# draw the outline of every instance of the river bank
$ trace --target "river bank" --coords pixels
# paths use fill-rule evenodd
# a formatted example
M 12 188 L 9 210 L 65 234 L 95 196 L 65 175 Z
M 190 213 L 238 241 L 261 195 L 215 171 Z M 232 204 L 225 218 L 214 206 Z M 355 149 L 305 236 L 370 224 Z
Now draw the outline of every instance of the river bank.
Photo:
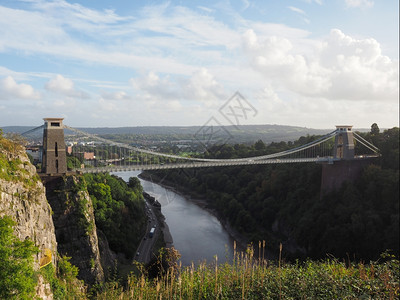
M 166 248 L 172 248 L 173 246 L 173 238 L 170 232 L 168 224 L 165 221 L 165 216 L 163 215 L 161 209 L 160 211 L 156 213 L 156 215 L 158 222 L 162 223 L 161 224 L 160 228 L 163 234 L 163 238 L 165 245 Z
M 195 193 L 173 183 L 167 180 L 159 178 L 159 177 L 153 174 L 149 174 L 144 171 L 137 176 L 143 180 L 149 181 L 157 184 L 168 190 L 169 190 L 185 198 L 189 201 L 195 204 L 217 218 L 220 223 L 226 231 L 236 242 L 238 251 L 242 251 L 246 249 L 248 244 L 248 239 L 235 230 L 230 224 L 219 215 L 217 211 L 209 206 L 206 199 Z M 168 229 L 168 225 L 164 222 L 166 226 L 165 228 L 164 239 L 166 235 L 167 238 L 172 237 Z

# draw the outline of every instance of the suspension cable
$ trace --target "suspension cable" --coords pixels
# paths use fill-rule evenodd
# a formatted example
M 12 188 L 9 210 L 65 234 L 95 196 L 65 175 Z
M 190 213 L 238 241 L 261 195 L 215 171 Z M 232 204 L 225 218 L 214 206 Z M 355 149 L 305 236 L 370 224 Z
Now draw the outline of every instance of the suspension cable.
M 354 137 L 355 140 L 359 142 L 366 147 L 375 153 L 378 153 L 378 151 L 376 149 L 377 149 L 380 150 L 377 148 L 375 149 L 373 148 L 368 145 L 361 140 L 361 138 L 359 141 L 358 137 Z
M 39 126 L 35 128 L 29 130 L 22 133 L 20 134 L 23 136 L 27 135 L 37 130 L 44 128 L 44 125 L 40 125 L 42 126 Z
M 377 150 L 373 152 L 381 151 L 378 149 L 380 148 L 378 148 L 371 143 L 369 142 L 365 139 L 359 135 L 355 132 L 353 132 L 353 136 L 354 135 L 363 141 L 371 147 Z M 356 139 L 357 141 L 357 138 Z
M 278 153 L 253 157 L 232 159 L 216 159 L 194 158 L 181 156 L 177 155 L 169 154 L 162 153 L 150 150 L 142 149 L 132 146 L 105 139 L 93 134 L 90 134 L 80 130 L 64 125 L 64 127 L 73 131 L 104 142 L 108 144 L 111 143 L 116 146 L 123 147 L 146 154 L 160 156 L 177 159 L 189 161 L 208 162 L 234 162 L 254 160 L 263 160 L 271 158 L 275 158 L 295 153 L 322 143 L 328 140 L 337 133 L 337 129 L 320 138 L 316 140 L 300 146 L 293 149 L 283 151 Z

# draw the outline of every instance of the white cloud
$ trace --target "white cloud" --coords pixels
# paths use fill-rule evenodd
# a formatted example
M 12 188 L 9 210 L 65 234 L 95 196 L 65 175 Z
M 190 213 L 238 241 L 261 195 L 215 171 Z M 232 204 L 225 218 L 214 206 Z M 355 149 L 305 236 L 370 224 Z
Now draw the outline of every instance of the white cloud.
M 208 107 L 215 105 L 220 105 L 227 95 L 223 87 L 207 69 L 201 68 L 188 77 L 184 78 L 172 78 L 169 76 L 161 77 L 153 72 L 148 73 L 145 77 L 137 78 L 132 78 L 130 81 L 132 85 L 142 97 L 150 101 L 160 102 L 167 101 L 182 101 L 180 102 L 194 101 L 202 103 Z
M 151 100 L 158 99 L 156 100 L 175 99 L 180 98 L 180 93 L 178 85 L 175 81 L 171 81 L 169 76 L 161 77 L 154 72 L 149 72 L 146 76 L 139 78 L 131 78 L 130 81 L 133 87 L 147 99 Z
M 210 16 L 200 14 L 193 10 L 182 6 L 171 6 L 167 4 L 160 6 L 147 6 L 137 13 L 137 18 L 122 18 L 112 11 L 94 11 L 77 4 L 70 4 L 64 1 L 48 2 L 34 2 L 35 11 L 19 10 L 0 6 L 0 49 L 7 52 L 18 51 L 31 54 L 48 55 L 52 57 L 62 58 L 85 63 L 136 69 L 144 72 L 149 70 L 149 66 L 158 72 L 189 75 L 206 61 L 209 62 L 217 56 L 221 57 L 221 50 L 240 48 L 240 33 L 235 29 L 230 28 L 223 23 Z
M 90 9 L 81 5 L 77 3 L 70 4 L 66 1 L 60 0 L 51 2 L 45 1 L 38 1 L 32 2 L 32 7 L 36 10 L 44 12 L 48 15 L 51 15 L 60 20 L 65 21 L 67 15 L 69 19 L 68 23 L 72 24 L 76 24 L 77 28 L 85 30 L 92 28 L 97 25 L 106 24 L 113 24 L 118 22 L 128 20 L 132 18 L 122 17 L 116 14 L 113 9 L 96 10 Z
M 129 95 L 124 91 L 119 91 L 117 92 L 113 92 L 111 93 L 107 92 L 103 92 L 101 95 L 102 98 L 108 100 L 128 100 L 132 98 L 130 95 Z
M 314 2 L 320 5 L 324 4 L 323 3 L 322 0 L 302 0 L 305 2 L 310 3 L 310 4 Z
M 29 76 L 27 74 L 19 72 L 14 71 L 2 66 L 0 66 L 0 77 L 5 77 L 10 76 L 15 80 L 19 80 L 17 81 L 23 80 L 27 80 Z
M 30 85 L 22 83 L 18 84 L 11 75 L 6 77 L 0 80 L 0 100 L 26 99 L 36 100 L 40 98 L 40 94 Z
M 88 94 L 82 91 L 76 90 L 73 82 L 71 79 L 63 77 L 62 75 L 58 74 L 52 79 L 46 83 L 45 88 L 49 91 L 50 91 L 70 97 L 87 98 L 85 99 L 90 98 Z
M 71 79 L 66 78 L 61 75 L 57 74 L 55 78 L 51 79 L 46 85 L 46 89 L 56 92 L 65 93 L 69 93 L 74 90 L 74 84 Z
M 307 24 L 310 24 L 310 20 L 306 17 L 305 16 L 307 15 L 305 11 L 299 8 L 291 6 L 288 6 L 289 9 L 294 12 L 300 15 L 301 20 Z
M 370 8 L 374 6 L 374 1 L 366 0 L 345 0 L 346 6 L 352 8 Z
M 105 115 L 106 115 L 111 112 L 118 111 L 118 106 L 117 104 L 110 101 L 106 101 L 104 98 L 100 98 L 98 101 L 100 111 Z
M 218 83 L 214 76 L 213 76 L 207 69 L 203 68 L 193 74 L 185 86 L 184 91 L 186 99 L 194 99 L 198 101 L 202 102 L 207 106 L 217 105 L 221 103 L 221 100 L 225 99 L 227 95 L 222 85 Z
M 196 7 L 208 13 L 214 13 L 215 11 L 215 10 L 208 7 L 202 6 L 198 6 Z
M 243 10 L 245 10 L 250 7 L 251 3 L 250 5 L 250 1 L 246 0 L 242 0 L 243 6 Z
M 250 30 L 244 34 L 244 46 L 251 60 L 251 65 L 277 86 L 288 89 L 303 96 L 323 97 L 328 99 L 339 100 L 343 99 L 356 100 L 397 101 L 399 92 L 398 85 L 399 75 L 397 62 L 392 61 L 387 57 L 382 55 L 379 43 L 373 39 L 358 40 L 344 34 L 339 30 L 333 30 L 327 40 L 315 46 L 313 57 L 309 57 L 306 53 L 300 53 L 289 39 L 273 36 L 260 41 L 254 31 Z
M 288 6 L 288 7 L 290 10 L 303 15 L 306 15 L 305 11 L 299 8 L 291 6 Z
M 261 38 L 271 36 L 278 36 L 283 38 L 292 39 L 303 39 L 307 38 L 310 34 L 310 32 L 305 30 L 288 26 L 284 24 L 269 23 L 257 22 L 252 22 L 248 24 L 250 29 L 257 33 Z M 248 30 L 245 31 L 248 32 Z

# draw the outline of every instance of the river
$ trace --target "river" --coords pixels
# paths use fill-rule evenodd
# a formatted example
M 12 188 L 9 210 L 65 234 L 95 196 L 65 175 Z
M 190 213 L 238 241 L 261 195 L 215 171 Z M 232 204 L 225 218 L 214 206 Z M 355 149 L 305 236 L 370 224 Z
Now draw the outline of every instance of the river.
M 215 254 L 218 258 L 218 262 L 232 262 L 233 254 L 233 239 L 226 231 L 217 218 L 206 210 L 191 202 L 184 197 L 155 183 L 139 178 L 143 187 L 144 191 L 155 197 L 161 204 L 161 210 L 172 236 L 174 247 L 180 252 L 182 265 L 189 266 L 193 261 L 196 265 L 200 262 L 206 261 L 208 263 L 215 261 Z M 140 171 L 134 171 L 130 172 L 116 172 L 112 174 L 120 177 L 126 181 L 131 177 L 139 175 Z

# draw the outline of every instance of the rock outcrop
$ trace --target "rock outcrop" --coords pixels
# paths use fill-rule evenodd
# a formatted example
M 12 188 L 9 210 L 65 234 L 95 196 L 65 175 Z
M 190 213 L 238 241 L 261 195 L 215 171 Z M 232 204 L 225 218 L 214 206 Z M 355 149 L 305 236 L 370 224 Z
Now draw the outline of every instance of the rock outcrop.
M 52 216 L 52 211 L 47 201 L 45 193 L 45 189 L 39 177 L 36 172 L 36 168 L 31 164 L 24 150 L 24 148 L 0 138 L 0 217 L 9 216 L 16 222 L 15 231 L 16 236 L 21 240 L 28 238 L 39 248 L 39 252 L 36 256 L 34 262 L 34 267 L 37 271 L 40 266 L 40 259 L 50 250 L 52 263 L 56 266 L 57 252 L 57 244 Z M 48 283 L 43 282 L 43 278 L 39 275 L 39 280 L 37 290 L 37 296 L 43 299 L 52 299 L 52 294 Z
M 104 282 L 104 271 L 101 263 L 96 226 L 95 223 L 93 206 L 82 177 L 71 175 L 62 177 L 46 177 L 46 188 L 47 198 L 54 212 L 53 218 L 55 226 L 58 245 L 58 250 L 61 255 L 65 255 L 71 257 L 70 262 L 79 268 L 79 278 L 84 280 L 89 285 Z
M 56 262 L 57 245 L 54 226 L 52 218 L 52 211 L 47 201 L 44 187 L 40 179 L 36 173 L 36 169 L 30 162 L 23 150 L 12 153 L 8 152 L 6 153 L 0 149 L 0 155 L 5 155 L 9 161 L 17 167 L 12 171 L 11 176 L 0 176 L 0 217 L 7 215 L 12 217 L 17 224 L 15 228 L 15 232 L 19 239 L 23 240 L 27 238 L 31 239 L 40 250 L 35 260 L 35 268 L 39 270 L 39 263 L 40 259 L 44 254 L 44 249 L 50 249 L 52 254 L 52 261 L 55 266 Z
M 42 257 L 48 259 L 51 252 L 51 263 L 57 267 L 57 254 L 71 257 L 70 262 L 79 268 L 78 277 L 84 280 L 85 284 L 91 285 L 104 282 L 105 277 L 115 270 L 116 259 L 115 255 L 109 248 L 106 237 L 96 228 L 93 205 L 82 177 L 75 175 L 52 177 L 44 175 L 41 179 L 36 172 L 36 168 L 31 164 L 23 147 L 1 137 L 0 134 L 0 217 L 9 216 L 16 222 L 15 235 L 21 240 L 29 238 L 38 247 L 39 251 L 34 260 L 34 270 L 39 270 Z M 37 297 L 44 299 L 52 299 L 50 284 L 38 273 Z

